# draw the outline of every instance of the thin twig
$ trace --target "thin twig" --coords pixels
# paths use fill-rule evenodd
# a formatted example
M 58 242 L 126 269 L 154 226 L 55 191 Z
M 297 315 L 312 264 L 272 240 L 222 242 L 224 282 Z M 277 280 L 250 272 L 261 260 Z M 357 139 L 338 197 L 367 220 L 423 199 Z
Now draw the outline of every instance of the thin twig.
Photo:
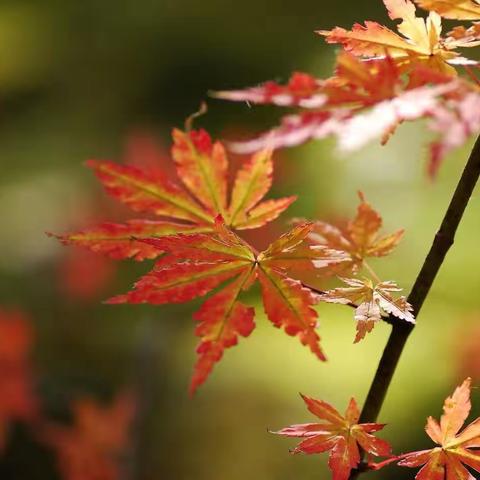
M 453 244 L 456 232 L 480 175 L 480 136 L 474 146 L 441 224 L 426 258 L 413 286 L 408 299 L 413 308 L 413 314 L 417 317 L 448 251 Z M 360 423 L 375 422 L 382 406 L 396 368 L 407 340 L 415 325 L 405 322 L 400 322 L 392 317 L 392 331 L 380 361 L 361 414 Z M 354 480 L 363 472 L 353 471 L 349 480 Z

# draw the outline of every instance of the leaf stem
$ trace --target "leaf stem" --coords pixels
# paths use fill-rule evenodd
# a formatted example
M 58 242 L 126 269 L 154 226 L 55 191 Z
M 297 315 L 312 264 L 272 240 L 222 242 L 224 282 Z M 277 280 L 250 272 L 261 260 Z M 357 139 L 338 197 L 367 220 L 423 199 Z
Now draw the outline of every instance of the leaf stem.
M 381 283 L 381 281 L 379 277 L 370 265 L 364 260 L 363 261 L 363 265 L 368 272 L 372 277 L 376 283 Z
M 448 251 L 453 244 L 456 232 L 480 175 L 480 136 L 476 141 L 440 226 L 435 236 L 431 247 L 409 295 L 408 300 L 413 308 L 413 314 L 417 317 Z M 405 345 L 415 325 L 391 318 L 392 330 L 367 396 L 360 418 L 360 423 L 375 422 L 378 416 Z M 349 480 L 354 480 L 362 473 L 361 469 L 352 472 Z

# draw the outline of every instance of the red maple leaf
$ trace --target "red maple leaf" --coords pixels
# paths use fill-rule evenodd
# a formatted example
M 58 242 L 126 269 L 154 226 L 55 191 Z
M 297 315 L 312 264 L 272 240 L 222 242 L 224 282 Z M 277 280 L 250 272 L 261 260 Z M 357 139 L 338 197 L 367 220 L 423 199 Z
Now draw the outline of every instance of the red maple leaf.
M 38 412 L 37 402 L 34 392 L 33 379 L 29 357 L 33 335 L 30 323 L 25 315 L 19 311 L 0 310 L 0 450 L 4 448 L 7 439 L 9 426 L 12 422 L 19 421 L 29 422 L 35 418 Z
M 316 332 L 317 314 L 313 307 L 318 298 L 298 280 L 288 275 L 290 267 L 305 269 L 314 269 L 317 262 L 322 264 L 337 263 L 347 260 L 345 255 L 324 247 L 304 245 L 304 240 L 312 228 L 312 224 L 298 225 L 275 241 L 263 252 L 257 252 L 224 225 L 222 217 L 217 217 L 214 233 L 182 234 L 143 240 L 150 246 L 168 254 L 156 263 L 154 270 L 139 280 L 131 292 L 111 299 L 109 303 L 148 303 L 152 304 L 181 303 L 203 296 L 230 280 L 228 284 L 211 296 L 194 316 L 198 323 L 196 334 L 202 339 L 197 349 L 198 358 L 191 383 L 191 393 L 204 382 L 216 363 L 220 360 L 225 349 L 237 344 L 239 336 L 247 337 L 254 328 L 254 309 L 243 304 L 238 298 L 241 292 L 248 289 L 256 279 L 260 283 L 264 307 L 267 316 L 276 327 L 283 328 L 287 334 L 298 337 L 322 361 L 325 357 L 319 345 L 320 338 Z
M 71 250 L 64 256 L 61 259 L 58 266 L 59 280 L 59 287 L 61 291 L 68 299 L 78 301 L 90 301 L 94 299 L 98 300 L 98 296 L 112 281 L 115 275 L 116 270 L 112 260 L 95 254 L 85 250 L 81 251 Z
M 172 154 L 182 186 L 166 177 L 160 170 L 135 166 L 117 164 L 107 161 L 91 161 L 87 162 L 102 182 L 108 194 L 137 212 L 155 214 L 160 220 L 135 219 L 122 223 L 106 223 L 74 233 L 58 236 L 63 243 L 83 246 L 95 252 L 106 254 L 113 258 L 132 258 L 139 260 L 157 257 L 162 252 L 140 239 L 181 233 L 212 232 L 215 216 L 221 214 L 229 226 L 238 230 L 258 228 L 275 219 L 294 201 L 296 197 L 288 197 L 275 200 L 262 200 L 270 188 L 272 182 L 273 162 L 270 151 L 264 151 L 256 154 L 243 163 L 235 178 L 229 202 L 227 202 L 227 185 L 228 159 L 223 145 L 219 142 L 212 143 L 209 134 L 203 130 L 184 132 L 174 129 Z
M 330 451 L 328 464 L 333 476 L 333 480 L 347 480 L 352 469 L 356 468 L 360 462 L 360 448 L 370 454 L 377 456 L 389 456 L 391 452 L 391 446 L 385 441 L 371 434 L 384 428 L 384 424 L 369 423 L 359 424 L 360 411 L 354 398 L 351 399 L 344 416 L 328 403 L 302 395 L 309 411 L 322 421 L 318 423 L 312 423 L 292 425 L 273 433 L 290 437 L 298 437 L 304 440 L 291 452 L 295 454 L 299 453 L 314 454 Z

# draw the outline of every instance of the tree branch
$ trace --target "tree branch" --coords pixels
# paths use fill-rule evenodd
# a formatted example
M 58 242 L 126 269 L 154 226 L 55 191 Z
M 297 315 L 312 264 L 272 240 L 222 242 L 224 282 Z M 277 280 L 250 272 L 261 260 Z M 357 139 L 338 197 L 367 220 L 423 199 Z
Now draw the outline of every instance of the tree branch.
M 453 244 L 456 232 L 480 175 L 480 136 L 476 141 L 441 224 L 426 258 L 413 286 L 408 299 L 413 308 L 413 314 L 417 317 L 448 251 Z M 365 402 L 359 423 L 375 422 L 382 406 L 393 376 L 407 340 L 415 325 L 405 322 L 401 322 L 391 316 L 392 331 L 380 361 Z M 362 473 L 361 469 L 352 472 L 349 480 L 354 480 Z

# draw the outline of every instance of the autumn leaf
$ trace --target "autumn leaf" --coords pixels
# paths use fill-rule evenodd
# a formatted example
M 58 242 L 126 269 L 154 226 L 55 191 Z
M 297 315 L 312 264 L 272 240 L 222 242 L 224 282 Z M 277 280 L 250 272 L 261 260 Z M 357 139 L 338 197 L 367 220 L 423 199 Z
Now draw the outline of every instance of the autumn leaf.
M 465 467 L 469 467 L 480 473 L 480 454 L 478 448 L 480 448 L 480 417 L 475 420 L 461 431 L 462 427 L 470 412 L 471 408 L 470 396 L 471 390 L 471 379 L 467 378 L 454 392 L 452 396 L 446 399 L 443 408 L 443 414 L 439 422 L 433 418 L 429 417 L 425 428 L 427 435 L 439 446 L 432 449 L 408 453 L 400 456 L 399 465 L 413 468 L 422 467 L 415 478 L 419 480 L 442 480 L 446 479 L 467 480 L 476 480 Z
M 382 313 L 390 314 L 399 319 L 404 320 L 410 323 L 415 323 L 415 320 L 411 312 L 412 308 L 404 296 L 396 298 L 393 295 L 401 290 L 393 281 L 386 281 L 375 284 L 370 279 L 342 278 L 341 280 L 348 286 L 334 289 L 326 292 L 321 296 L 321 300 L 331 303 L 349 304 L 355 306 L 355 313 L 354 317 L 357 323 L 357 334 L 354 343 L 357 343 L 364 338 L 366 334 L 372 331 L 374 327 L 382 318 Z
M 421 7 L 427 10 L 436 12 L 444 18 L 460 20 L 480 20 L 480 2 L 473 0 L 414 0 Z
M 345 122 L 338 135 L 340 149 L 344 151 L 354 151 L 364 146 L 374 139 L 379 138 L 385 143 L 398 126 L 403 122 L 432 117 L 437 109 L 441 109 L 444 96 L 458 89 L 459 85 L 455 82 L 440 85 L 419 87 L 405 92 L 392 99 L 383 101 L 364 113 L 360 113 Z
M 383 0 L 391 20 L 401 20 L 397 27 L 398 34 L 376 22 L 366 21 L 365 25 L 355 24 L 350 32 L 339 26 L 330 31 L 321 30 L 317 33 L 325 36 L 328 43 L 339 43 L 348 51 L 358 56 L 369 58 L 389 55 L 393 58 L 404 68 L 409 68 L 416 63 L 421 63 L 435 70 L 454 75 L 457 71 L 448 63 L 452 61 L 457 65 L 459 61 L 459 54 L 452 50 L 461 45 L 451 45 L 443 41 L 441 19 L 437 13 L 432 10 L 427 19 L 416 16 L 416 7 L 410 0 Z M 460 46 L 471 46 L 467 43 Z
M 27 317 L 21 311 L 0 309 L 0 451 L 5 448 L 11 424 L 16 421 L 29 422 L 35 419 L 38 413 L 38 406 L 34 391 L 34 383 L 30 360 L 30 352 L 33 340 L 33 333 L 31 325 Z
M 368 106 L 386 98 L 395 97 L 397 89 L 403 82 L 400 71 L 391 57 L 365 62 L 346 51 L 340 51 L 336 60 L 335 76 L 325 79 L 317 79 L 306 73 L 295 72 L 286 85 L 281 85 L 275 82 L 270 81 L 258 86 L 240 90 L 213 92 L 213 97 L 234 101 L 242 101 L 258 104 L 271 104 L 279 106 L 297 106 L 310 110 L 316 110 L 323 107 L 337 107 Z M 302 78 L 302 84 L 307 83 L 310 87 L 301 89 L 297 86 Z
M 329 467 L 333 475 L 333 480 L 347 480 L 352 469 L 356 468 L 360 462 L 360 450 L 362 449 L 369 454 L 377 456 L 389 456 L 391 451 L 390 445 L 385 441 L 376 437 L 373 433 L 383 429 L 384 425 L 373 423 L 358 424 L 360 413 L 355 398 L 351 399 L 344 416 L 328 403 L 301 395 L 309 411 L 322 421 L 318 423 L 310 423 L 293 425 L 272 433 L 285 436 L 303 438 L 302 442 L 291 452 L 296 453 L 314 454 L 329 451 Z
M 441 16 L 435 11 L 441 5 L 458 8 L 480 8 L 480 2 L 421 0 L 416 2 L 426 8 L 432 5 L 432 10 L 426 19 L 419 16 L 412 0 L 384 0 L 390 19 L 399 21 L 397 33 L 376 22 L 366 21 L 365 25 L 355 24 L 351 31 L 338 27 L 330 31 L 320 30 L 329 43 L 339 43 L 345 48 L 338 53 L 334 76 L 324 79 L 315 78 L 306 73 L 295 72 L 286 84 L 271 82 L 241 90 L 215 92 L 213 96 L 227 100 L 301 108 L 299 112 L 284 116 L 279 125 L 249 140 L 229 142 L 230 149 L 238 153 L 252 153 L 266 148 L 275 149 L 295 146 L 313 140 L 336 136 L 341 151 L 347 153 L 363 147 L 375 138 L 379 138 L 385 145 L 398 126 L 407 121 L 428 119 L 427 127 L 440 135 L 430 144 L 427 171 L 434 178 L 445 156 L 454 148 L 464 143 L 470 135 L 478 132 L 480 122 L 477 108 L 464 108 L 467 103 L 477 102 L 480 95 L 474 68 L 478 69 L 478 62 L 462 57 L 457 49 L 480 45 L 480 21 L 469 26 L 457 26 L 446 35 L 442 34 Z M 456 67 L 463 67 L 470 79 L 458 77 Z M 448 121 L 453 122 L 455 133 L 446 126 Z
M 433 131 L 439 134 L 437 139 L 430 146 L 430 158 L 427 166 L 430 177 L 434 178 L 437 174 L 440 167 L 446 155 L 456 148 L 461 146 L 473 135 L 480 131 L 480 95 L 471 92 L 444 105 L 440 105 L 432 111 L 431 120 L 429 127 Z
M 225 349 L 237 344 L 239 337 L 248 337 L 254 328 L 254 310 L 241 302 L 238 297 L 258 279 L 261 286 L 263 302 L 267 316 L 276 327 L 283 328 L 288 335 L 296 336 L 322 361 L 325 357 L 319 345 L 320 338 L 316 332 L 317 314 L 313 307 L 318 298 L 298 280 L 288 275 L 296 268 L 315 269 L 320 264 L 338 263 L 346 260 L 345 255 L 322 246 L 310 246 L 303 242 L 312 229 L 312 224 L 298 225 L 274 242 L 265 251 L 258 253 L 224 225 L 222 217 L 217 217 L 214 232 L 188 235 L 182 234 L 144 240 L 148 244 L 168 254 L 156 263 L 154 270 L 139 280 L 132 291 L 111 299 L 109 303 L 148 303 L 153 304 L 182 303 L 207 294 L 220 287 L 202 306 L 194 316 L 197 321 L 196 335 L 202 339 L 197 349 L 198 358 L 191 383 L 191 393 L 204 382 L 216 363 L 222 358 Z
M 237 153 L 250 153 L 267 148 L 276 149 L 298 145 L 314 139 L 321 139 L 331 136 L 337 137 L 341 152 L 357 151 L 378 137 L 384 145 L 401 123 L 421 119 L 429 119 L 428 128 L 440 135 L 431 144 L 427 170 L 433 178 L 447 153 L 461 145 L 477 130 L 480 116 L 475 108 L 466 107 L 479 98 L 478 88 L 470 82 L 431 69 L 421 65 L 415 65 L 406 77 L 390 57 L 370 60 L 366 63 L 346 52 L 341 52 L 337 58 L 336 75 L 324 80 L 317 80 L 317 89 L 310 97 L 306 96 L 302 100 L 315 102 L 320 95 L 324 97 L 323 105 L 318 108 L 309 109 L 283 117 L 281 125 L 251 140 L 230 143 L 230 148 Z M 244 91 L 220 92 L 217 96 L 231 100 L 252 100 L 252 94 L 258 103 L 272 103 L 267 87 L 255 87 Z M 447 127 L 447 122 L 451 122 L 456 133 Z
M 230 142 L 229 145 L 233 152 L 241 154 L 247 154 L 259 151 L 266 148 L 276 149 L 300 145 L 314 139 L 317 140 L 327 138 L 338 133 L 346 119 L 350 118 L 351 114 L 348 110 L 332 110 L 334 111 L 304 112 L 283 117 L 281 125 L 253 139 L 239 142 Z
M 112 282 L 115 277 L 116 270 L 115 265 L 110 259 L 103 256 L 96 255 L 86 249 L 80 251 L 69 249 L 59 262 L 58 267 L 58 287 L 60 291 L 69 300 L 85 302 L 98 301 L 98 297 Z
M 57 464 L 63 479 L 68 480 L 117 480 L 120 476 L 120 466 L 119 459 L 128 447 L 130 435 L 129 431 L 135 411 L 135 403 L 131 395 L 125 393 L 117 396 L 111 405 L 105 406 L 88 397 L 75 400 L 72 406 L 73 412 L 73 426 L 63 426 L 56 424 L 50 424 L 45 427 L 42 436 L 54 449 L 57 455 Z
M 130 165 L 122 165 L 107 161 L 90 161 L 86 164 L 93 169 L 109 195 L 136 212 L 156 215 L 160 220 L 135 219 L 122 224 L 116 223 L 104 223 L 78 232 L 57 236 L 62 243 L 82 246 L 117 259 L 128 258 L 143 260 L 157 257 L 162 252 L 140 241 L 145 238 L 159 237 L 179 233 L 196 233 L 212 231 L 215 217 L 221 213 L 227 225 L 237 230 L 258 228 L 275 219 L 294 201 L 296 197 L 288 197 L 275 200 L 262 200 L 272 185 L 273 165 L 271 151 L 258 152 L 242 164 L 235 178 L 229 203 L 227 185 L 228 159 L 223 145 L 219 142 L 213 142 L 205 130 L 185 132 L 175 129 L 173 133 L 174 142 L 172 152 L 178 176 L 183 186 L 166 177 L 161 170 Z
M 480 22 L 474 22 L 471 26 L 467 27 L 463 26 L 457 26 L 452 29 L 446 36 L 445 43 L 454 48 L 467 46 L 470 47 L 474 47 L 480 45 Z
M 284 107 L 291 106 L 297 106 L 305 108 L 317 108 L 325 105 L 326 97 L 323 92 L 323 85 L 321 81 L 306 73 L 302 72 L 294 72 L 286 85 L 282 85 L 273 81 L 266 82 L 262 85 L 243 90 L 231 91 L 211 92 L 211 96 L 222 99 L 227 99 L 233 101 L 243 101 L 258 104 L 271 104 Z
M 360 203 L 357 208 L 356 216 L 343 227 L 337 226 L 321 221 L 314 222 L 312 230 L 308 237 L 312 245 L 320 245 L 336 251 L 343 251 L 350 259 L 337 265 L 328 266 L 331 274 L 338 274 L 345 275 L 359 270 L 362 266 L 365 259 L 372 257 L 383 257 L 389 255 L 399 243 L 404 234 L 404 230 L 398 230 L 390 234 L 384 235 L 379 234 L 383 223 L 381 215 L 366 201 L 363 192 L 359 192 Z

